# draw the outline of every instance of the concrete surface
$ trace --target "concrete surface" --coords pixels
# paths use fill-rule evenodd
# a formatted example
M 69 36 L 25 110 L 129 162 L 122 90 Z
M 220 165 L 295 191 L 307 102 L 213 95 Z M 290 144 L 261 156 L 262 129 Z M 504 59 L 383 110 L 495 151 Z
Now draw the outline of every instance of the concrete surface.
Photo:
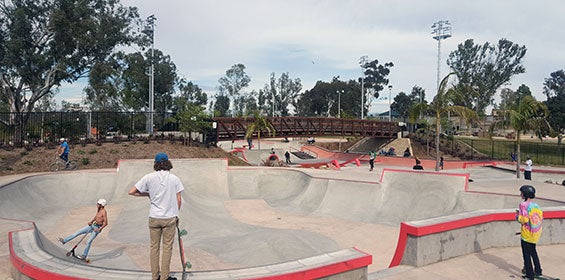
M 225 160 L 173 160 L 173 172 L 181 177 L 186 189 L 182 196 L 185 202 L 181 215 L 181 226 L 188 229 L 189 235 L 185 243 L 194 271 L 246 268 L 296 260 L 354 247 L 373 255 L 373 263 L 368 270 L 370 279 L 506 279 L 520 278 L 521 256 L 518 238 L 514 247 L 494 248 L 420 267 L 403 266 L 387 269 L 395 250 L 399 232 L 399 222 L 432 217 L 484 208 L 493 209 L 515 208 L 520 201 L 517 190 L 521 184 L 531 183 L 537 188 L 541 207 L 565 204 L 565 187 L 543 181 L 565 178 L 558 168 L 550 174 L 534 172 L 532 182 L 518 179 L 511 172 L 485 167 L 445 170 L 436 174 L 427 172 L 383 175 L 384 166 L 377 162 L 375 171 L 369 172 L 368 165 L 343 167 L 340 171 L 332 170 L 281 168 L 228 168 Z M 69 234 L 83 225 L 95 214 L 97 200 L 100 196 L 108 199 L 109 226 L 95 241 L 91 250 L 92 267 L 114 268 L 138 271 L 148 271 L 147 200 L 127 196 L 126 191 L 144 174 L 151 171 L 151 161 L 125 161 L 120 163 L 119 170 L 85 171 L 0 177 L 0 267 L 8 265 L 6 237 L 7 232 L 31 226 L 26 221 L 33 221 L 48 242 Z M 563 277 L 565 273 L 562 263 L 564 244 L 538 246 L 545 275 Z M 172 270 L 181 270 L 176 250 L 173 254 Z M 53 254 L 60 254 L 70 249 L 54 243 Z M 467 184 L 460 177 L 448 174 L 467 174 L 474 181 Z M 0 268 L 0 280 L 10 278 L 8 269 Z M 407 172 L 411 165 L 393 167 Z

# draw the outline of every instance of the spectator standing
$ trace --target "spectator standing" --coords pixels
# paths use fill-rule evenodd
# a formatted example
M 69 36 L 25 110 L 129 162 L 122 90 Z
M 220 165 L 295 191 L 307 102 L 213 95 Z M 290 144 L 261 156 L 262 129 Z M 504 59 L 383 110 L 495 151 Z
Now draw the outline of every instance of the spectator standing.
M 128 194 L 133 196 L 148 197 L 150 201 L 149 222 L 148 221 L 150 236 L 150 261 L 152 277 L 153 280 L 160 279 L 176 280 L 176 278 L 169 276 L 172 250 L 180 208 L 182 203 L 182 198 L 181 193 L 184 189 L 183 185 L 179 178 L 170 172 L 173 167 L 166 153 L 161 152 L 155 156 L 153 172 L 145 175 L 129 190 Z M 161 257 L 161 267 L 159 263 L 161 242 L 163 243 L 163 249 Z
M 540 237 L 542 232 L 543 212 L 537 203 L 533 202 L 535 195 L 535 188 L 530 185 L 523 185 L 520 188 L 521 197 L 525 200 L 519 204 L 519 208 L 516 212 L 516 219 L 521 225 L 521 230 L 520 234 L 521 238 L 521 247 L 524 264 L 522 272 L 525 274 L 523 278 L 532 280 L 542 275 L 542 270 L 536 248 L 536 245 Z
M 532 170 L 533 161 L 532 161 L 530 156 L 527 156 L 526 159 L 525 163 L 526 165 L 524 169 L 524 178 L 527 180 L 531 180 L 531 176 Z

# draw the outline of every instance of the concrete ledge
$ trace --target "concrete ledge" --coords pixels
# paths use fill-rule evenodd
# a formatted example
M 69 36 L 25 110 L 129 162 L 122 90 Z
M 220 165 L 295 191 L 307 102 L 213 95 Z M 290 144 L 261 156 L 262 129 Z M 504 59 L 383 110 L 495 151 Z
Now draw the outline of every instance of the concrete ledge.
M 481 251 L 489 248 L 498 247 L 515 246 L 519 245 L 519 237 L 515 233 L 520 231 L 520 226 L 515 220 L 515 214 L 514 209 L 504 209 L 502 210 L 481 210 L 406 223 L 401 223 L 399 238 L 395 254 L 389 266 L 394 267 L 401 264 L 419 267 L 451 258 Z M 544 213 L 543 232 L 539 244 L 565 244 L 565 207 L 544 207 Z
M 94 264 L 86 264 L 65 257 L 65 254 L 61 248 L 60 256 L 56 256 L 50 253 L 55 245 L 43 237 L 41 233 L 34 225 L 31 229 L 9 232 L 9 241 L 10 259 L 13 267 L 12 272 L 14 279 L 151 279 L 150 271 L 145 271 L 109 269 L 102 267 L 98 267 Z M 294 261 L 264 266 L 229 270 L 213 271 L 191 272 L 188 275 L 190 279 L 311 279 L 317 278 L 330 279 L 367 279 L 367 266 L 372 263 L 372 256 L 355 248 L 350 248 Z M 181 279 L 182 273 L 176 272 L 171 275 Z

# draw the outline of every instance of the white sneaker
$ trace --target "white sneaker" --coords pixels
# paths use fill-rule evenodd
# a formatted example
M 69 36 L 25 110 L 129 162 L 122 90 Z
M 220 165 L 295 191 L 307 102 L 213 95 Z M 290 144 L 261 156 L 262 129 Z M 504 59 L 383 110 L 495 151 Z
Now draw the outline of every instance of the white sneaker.
M 65 245 L 64 239 L 60 237 L 58 237 L 57 240 L 63 245 Z

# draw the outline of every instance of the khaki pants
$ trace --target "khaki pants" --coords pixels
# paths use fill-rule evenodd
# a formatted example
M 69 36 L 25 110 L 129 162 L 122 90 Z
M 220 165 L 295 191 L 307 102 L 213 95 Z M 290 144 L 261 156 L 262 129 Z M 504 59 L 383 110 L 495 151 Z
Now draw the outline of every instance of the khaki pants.
M 165 280 L 169 277 L 171 257 L 175 234 L 176 229 L 177 217 L 166 219 L 149 218 L 150 244 L 150 262 L 152 275 L 152 279 L 154 280 L 158 279 L 160 275 L 163 276 L 159 279 Z M 163 244 L 163 249 L 161 261 L 161 270 L 159 266 L 159 256 L 161 244 L 161 239 Z

